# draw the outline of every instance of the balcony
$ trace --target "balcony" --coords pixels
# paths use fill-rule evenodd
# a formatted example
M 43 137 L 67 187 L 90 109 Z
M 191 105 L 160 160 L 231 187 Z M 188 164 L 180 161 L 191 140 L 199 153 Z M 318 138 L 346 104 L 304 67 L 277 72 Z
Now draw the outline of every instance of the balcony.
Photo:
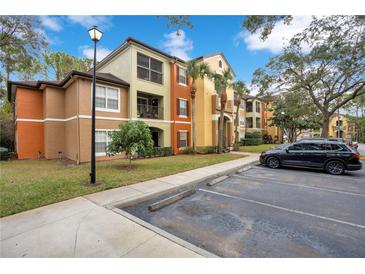
M 212 95 L 212 113 L 215 113 L 216 110 L 220 110 L 221 108 L 220 98 L 219 95 Z M 225 111 L 229 112 L 233 112 L 234 110 L 234 104 L 233 100 L 227 100 L 225 108 Z
M 151 119 L 163 119 L 163 107 L 148 105 L 150 104 L 137 104 L 137 116 L 138 118 Z

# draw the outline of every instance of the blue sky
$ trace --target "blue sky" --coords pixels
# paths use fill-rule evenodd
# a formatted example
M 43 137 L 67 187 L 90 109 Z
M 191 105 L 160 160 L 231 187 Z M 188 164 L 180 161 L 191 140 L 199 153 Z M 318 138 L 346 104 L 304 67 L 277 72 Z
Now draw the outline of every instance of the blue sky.
M 78 57 L 86 56 L 92 57 L 92 45 L 86 29 L 95 24 L 104 32 L 102 39 L 98 44 L 99 57 L 102 57 L 120 45 L 127 37 L 131 36 L 150 45 L 182 58 L 192 58 L 222 50 L 236 73 L 236 78 L 247 82 L 251 81 L 254 70 L 265 65 L 270 57 L 280 52 L 283 44 L 283 37 L 287 38 L 300 30 L 308 24 L 309 17 L 296 17 L 290 27 L 278 25 L 269 40 L 261 42 L 256 35 L 251 35 L 242 30 L 241 25 L 244 16 L 191 16 L 193 29 L 184 28 L 180 36 L 176 36 L 176 30 L 166 28 L 166 18 L 153 16 L 41 16 L 42 29 L 50 43 L 50 48 L 59 51 L 64 51 Z

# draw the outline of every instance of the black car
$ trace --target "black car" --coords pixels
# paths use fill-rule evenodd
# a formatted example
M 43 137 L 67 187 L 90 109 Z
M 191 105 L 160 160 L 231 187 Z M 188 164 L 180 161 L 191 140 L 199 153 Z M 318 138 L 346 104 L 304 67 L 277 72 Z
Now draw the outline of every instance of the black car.
M 265 152 L 260 155 L 260 162 L 265 165 L 271 168 L 277 168 L 281 166 L 287 166 L 323 169 L 331 174 L 338 175 L 342 174 L 346 170 L 359 170 L 362 168 L 362 164 L 360 160 L 360 154 L 356 152 L 344 143 L 324 140 L 311 140 L 305 141 L 304 140 L 292 144 L 282 145 Z

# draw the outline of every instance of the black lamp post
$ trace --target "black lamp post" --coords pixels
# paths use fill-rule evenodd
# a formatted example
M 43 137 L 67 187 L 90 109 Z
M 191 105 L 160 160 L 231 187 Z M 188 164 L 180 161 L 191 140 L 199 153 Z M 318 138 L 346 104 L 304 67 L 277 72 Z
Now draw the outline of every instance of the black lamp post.
M 95 108 L 96 86 L 96 44 L 100 39 L 102 35 L 102 31 L 98 30 L 97 26 L 94 26 L 94 27 L 88 30 L 91 39 L 94 43 L 94 48 L 93 69 L 93 78 L 92 85 L 93 83 L 92 96 L 92 109 L 91 130 L 91 163 L 90 182 L 91 184 L 95 184 L 96 180 L 96 169 L 95 148 Z

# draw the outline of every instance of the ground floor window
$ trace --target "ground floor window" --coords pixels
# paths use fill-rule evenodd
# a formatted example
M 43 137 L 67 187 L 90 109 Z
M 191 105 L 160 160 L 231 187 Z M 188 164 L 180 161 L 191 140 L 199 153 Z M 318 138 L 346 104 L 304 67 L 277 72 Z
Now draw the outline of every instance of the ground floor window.
M 247 116 L 246 121 L 247 128 L 253 128 L 253 118 L 252 117 L 248 117 Z
M 188 132 L 186 131 L 179 131 L 177 136 L 178 142 L 178 147 L 180 148 L 189 146 L 188 145 Z
M 111 137 L 109 136 L 109 132 L 112 130 L 96 130 L 95 135 L 95 154 L 99 156 L 106 155 L 107 147 L 111 141 Z
M 256 128 L 261 128 L 261 118 L 256 118 Z

